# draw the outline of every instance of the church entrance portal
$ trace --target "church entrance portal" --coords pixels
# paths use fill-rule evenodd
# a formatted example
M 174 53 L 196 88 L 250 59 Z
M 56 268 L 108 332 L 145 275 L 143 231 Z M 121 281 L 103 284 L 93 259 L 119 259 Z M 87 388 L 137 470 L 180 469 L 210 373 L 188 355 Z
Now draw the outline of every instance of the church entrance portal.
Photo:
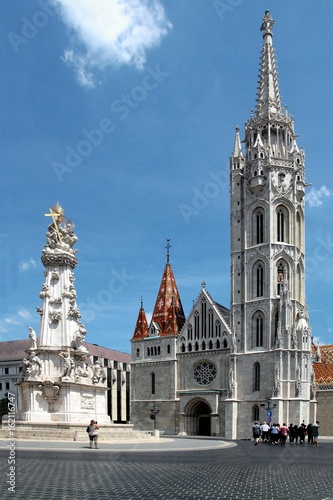
M 201 400 L 195 400 L 189 404 L 185 416 L 185 432 L 189 435 L 194 435 L 211 436 L 211 410 L 208 404 Z

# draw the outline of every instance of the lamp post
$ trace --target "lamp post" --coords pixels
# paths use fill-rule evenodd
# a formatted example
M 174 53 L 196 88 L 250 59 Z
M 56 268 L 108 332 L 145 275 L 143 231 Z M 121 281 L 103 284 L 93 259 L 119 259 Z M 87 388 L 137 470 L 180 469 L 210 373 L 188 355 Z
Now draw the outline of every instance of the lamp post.
M 154 408 L 150 410 L 151 412 L 150 418 L 154 421 L 154 430 L 156 434 L 157 426 L 157 419 L 156 417 L 159 412 L 159 410 L 154 403 L 153 407 Z

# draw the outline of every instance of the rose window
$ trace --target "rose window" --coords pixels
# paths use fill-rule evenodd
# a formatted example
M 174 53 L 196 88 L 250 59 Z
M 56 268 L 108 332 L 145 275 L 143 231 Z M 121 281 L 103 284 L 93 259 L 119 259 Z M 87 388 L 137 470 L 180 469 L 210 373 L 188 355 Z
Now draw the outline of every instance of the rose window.
M 204 362 L 195 366 L 194 373 L 194 377 L 197 383 L 201 385 L 207 385 L 211 383 L 215 380 L 217 371 L 215 365 L 212 363 L 208 362 Z

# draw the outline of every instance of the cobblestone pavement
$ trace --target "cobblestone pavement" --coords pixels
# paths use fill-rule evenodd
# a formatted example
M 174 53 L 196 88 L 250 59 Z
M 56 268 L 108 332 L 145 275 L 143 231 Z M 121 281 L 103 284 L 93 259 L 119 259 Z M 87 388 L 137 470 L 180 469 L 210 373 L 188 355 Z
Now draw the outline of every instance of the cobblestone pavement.
M 7 476 L 10 472 L 10 447 L 2 446 L 0 452 L 1 473 L 0 484 L 2 498 L 76 500 L 104 499 L 119 500 L 155 499 L 182 500 L 208 499 L 321 500 L 333 500 L 333 443 L 321 443 L 317 449 L 307 445 L 298 445 L 274 446 L 263 444 L 255 446 L 249 441 L 240 441 L 233 447 L 216 448 L 209 450 L 195 448 L 184 451 L 168 451 L 134 452 L 129 449 L 124 452 L 107 449 L 90 450 L 83 447 L 79 450 L 61 449 L 44 450 L 22 449 L 18 446 L 15 452 L 15 492 L 8 491 Z

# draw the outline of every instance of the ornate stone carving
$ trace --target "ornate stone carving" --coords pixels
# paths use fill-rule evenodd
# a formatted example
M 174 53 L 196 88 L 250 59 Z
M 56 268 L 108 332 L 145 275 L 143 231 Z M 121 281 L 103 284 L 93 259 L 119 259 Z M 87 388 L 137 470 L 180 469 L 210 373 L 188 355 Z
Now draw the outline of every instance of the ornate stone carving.
M 75 302 L 75 300 L 70 300 L 70 306 L 68 311 L 68 315 L 69 317 L 80 318 L 81 316 L 80 311 L 78 307 Z
M 40 314 L 41 317 L 43 315 L 43 311 L 42 308 L 41 308 L 37 306 L 36 308 L 36 312 Z
M 82 394 L 81 397 L 81 408 L 84 409 L 88 409 L 93 410 L 95 406 L 94 398 L 93 395 L 87 394 Z
M 40 375 L 42 370 L 43 364 L 39 357 L 37 355 L 35 351 L 32 351 L 28 356 L 23 359 L 23 367 L 21 373 L 22 378 L 23 380 L 27 380 L 31 378 L 38 378 Z
M 39 297 L 42 299 L 46 298 L 46 297 L 50 298 L 51 296 L 51 294 L 49 290 L 49 285 L 48 285 L 45 283 L 44 282 L 42 289 L 43 290 L 39 293 Z
M 50 319 L 51 323 L 57 323 L 61 320 L 62 316 L 62 312 L 54 309 L 50 309 L 49 314 Z
M 87 351 L 86 347 L 84 346 L 85 336 L 87 332 L 85 329 L 84 325 L 80 322 L 79 328 L 74 334 L 73 340 L 72 343 L 73 348 L 79 351 Z
M 57 298 L 50 299 L 49 302 L 51 304 L 61 304 L 62 302 L 62 298 L 60 297 L 55 297 Z
M 105 381 L 106 377 L 105 373 L 101 365 L 101 362 L 97 360 L 94 364 L 92 368 L 93 369 L 93 373 L 92 380 L 93 384 L 102 383 Z
M 58 269 L 54 269 L 51 274 L 51 280 L 58 281 L 60 278 L 60 273 Z
M 59 355 L 60 356 L 64 359 L 63 376 L 63 377 L 70 378 L 75 367 L 75 364 L 73 359 L 71 358 L 69 353 L 67 352 L 60 352 Z
M 41 391 L 42 392 L 42 396 L 50 403 L 51 403 L 57 400 L 59 396 L 59 392 L 60 388 L 52 382 L 50 381 L 46 381 L 38 385 L 38 387 Z
M 76 367 L 75 372 L 75 376 L 77 379 L 81 377 L 83 377 L 87 378 L 92 376 L 92 372 L 85 361 L 86 355 L 75 355 L 74 360 L 75 358 L 75 363 Z

